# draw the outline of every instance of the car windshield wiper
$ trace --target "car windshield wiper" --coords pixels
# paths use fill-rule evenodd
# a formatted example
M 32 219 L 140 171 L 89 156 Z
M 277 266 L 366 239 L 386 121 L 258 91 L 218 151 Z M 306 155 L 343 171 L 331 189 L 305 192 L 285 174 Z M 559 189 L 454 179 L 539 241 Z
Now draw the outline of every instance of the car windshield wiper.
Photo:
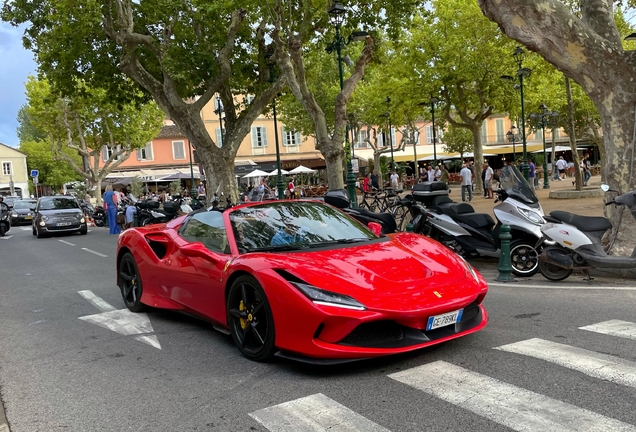
M 370 240 L 369 238 L 352 238 L 346 239 L 342 238 L 344 239 L 339 239 L 329 240 L 317 242 L 313 242 L 308 245 L 310 247 L 338 244 L 349 244 L 353 243 L 366 242 Z
M 296 244 L 282 244 L 280 245 L 274 245 L 247 249 L 247 252 L 258 252 L 279 251 L 288 251 L 304 249 L 306 248 L 306 245 Z

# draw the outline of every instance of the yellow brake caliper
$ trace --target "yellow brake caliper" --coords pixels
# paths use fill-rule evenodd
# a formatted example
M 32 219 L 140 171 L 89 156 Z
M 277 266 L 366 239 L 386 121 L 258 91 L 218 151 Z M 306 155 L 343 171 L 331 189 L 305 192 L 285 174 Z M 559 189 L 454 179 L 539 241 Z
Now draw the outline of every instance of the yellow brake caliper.
M 240 318 L 240 325 L 242 329 L 246 329 L 247 325 L 248 325 L 247 321 L 248 320 L 244 318 Z M 240 312 L 244 311 L 247 309 L 244 304 L 242 299 L 240 302 L 239 309 Z

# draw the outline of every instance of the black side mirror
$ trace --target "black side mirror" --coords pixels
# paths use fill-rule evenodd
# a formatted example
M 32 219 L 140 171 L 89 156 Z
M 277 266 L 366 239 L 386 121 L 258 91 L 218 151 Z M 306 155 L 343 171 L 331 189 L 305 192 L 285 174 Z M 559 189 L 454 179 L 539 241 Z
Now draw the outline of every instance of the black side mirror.
M 29 210 L 35 212 L 36 210 L 36 206 L 31 206 L 30 205 Z

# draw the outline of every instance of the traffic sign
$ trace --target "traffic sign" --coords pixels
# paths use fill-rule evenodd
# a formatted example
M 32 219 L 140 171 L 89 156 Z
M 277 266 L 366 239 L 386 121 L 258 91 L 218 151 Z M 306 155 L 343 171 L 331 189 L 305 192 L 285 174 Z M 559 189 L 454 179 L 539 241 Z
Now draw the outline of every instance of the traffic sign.
M 32 169 L 30 173 L 30 176 L 33 177 L 38 177 L 39 173 L 39 171 L 35 169 Z
M 36 186 L 38 183 L 38 176 L 34 176 L 33 178 L 33 182 Z

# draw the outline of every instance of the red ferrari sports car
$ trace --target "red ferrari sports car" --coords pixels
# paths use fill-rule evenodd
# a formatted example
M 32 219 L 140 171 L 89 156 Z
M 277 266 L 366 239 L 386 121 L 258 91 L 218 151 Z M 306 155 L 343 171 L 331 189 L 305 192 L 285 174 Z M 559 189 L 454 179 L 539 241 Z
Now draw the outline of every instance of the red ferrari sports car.
M 362 224 L 328 204 L 308 201 L 271 201 L 246 204 L 224 210 L 199 210 L 165 224 L 126 230 L 119 238 L 117 258 L 117 281 L 126 306 L 132 311 L 141 311 L 147 306 L 181 311 L 196 315 L 228 330 L 239 350 L 249 359 L 263 362 L 275 355 L 312 363 L 334 363 L 411 351 L 476 332 L 487 324 L 487 313 L 481 304 L 487 292 L 487 282 L 464 259 L 429 238 L 410 233 L 378 236 Z

